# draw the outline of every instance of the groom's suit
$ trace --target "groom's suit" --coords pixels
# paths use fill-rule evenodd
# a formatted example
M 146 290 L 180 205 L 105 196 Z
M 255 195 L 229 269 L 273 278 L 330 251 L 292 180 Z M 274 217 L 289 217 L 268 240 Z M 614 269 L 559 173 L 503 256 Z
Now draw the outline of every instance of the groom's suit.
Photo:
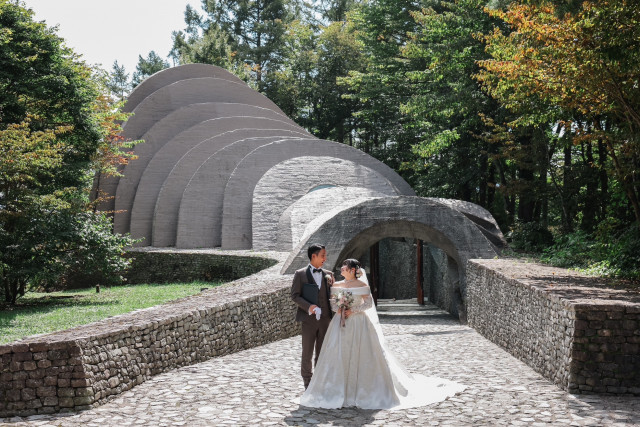
M 312 359 L 314 359 L 313 366 L 317 362 L 324 338 L 333 314 L 329 305 L 330 291 L 330 286 L 327 282 L 326 275 L 332 272 L 323 269 L 322 273 L 321 286 L 318 287 L 311 271 L 311 266 L 295 271 L 291 292 L 291 298 L 298 306 L 295 320 L 302 323 L 302 350 L 301 373 L 306 388 L 311 379 L 312 373 Z M 320 319 L 316 320 L 315 314 L 309 315 L 309 309 L 311 305 L 317 305 L 322 311 Z M 315 346 L 315 359 L 313 356 Z

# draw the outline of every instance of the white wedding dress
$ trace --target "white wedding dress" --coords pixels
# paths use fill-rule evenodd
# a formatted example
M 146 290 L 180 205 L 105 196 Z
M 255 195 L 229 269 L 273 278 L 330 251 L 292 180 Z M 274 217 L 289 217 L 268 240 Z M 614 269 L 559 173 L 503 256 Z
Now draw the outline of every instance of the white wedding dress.
M 353 296 L 352 314 L 346 319 L 345 326 L 341 326 L 341 320 L 339 314 L 334 316 L 326 333 L 321 352 L 311 381 L 307 389 L 300 399 L 300 404 L 304 406 L 333 409 L 353 406 L 364 409 L 401 409 L 426 405 L 442 401 L 465 389 L 463 385 L 443 379 L 409 374 L 397 361 L 387 348 L 368 285 L 354 288 L 344 288 L 332 287 L 332 294 L 342 291 L 349 291 Z M 332 301 L 332 310 L 337 312 L 337 308 Z

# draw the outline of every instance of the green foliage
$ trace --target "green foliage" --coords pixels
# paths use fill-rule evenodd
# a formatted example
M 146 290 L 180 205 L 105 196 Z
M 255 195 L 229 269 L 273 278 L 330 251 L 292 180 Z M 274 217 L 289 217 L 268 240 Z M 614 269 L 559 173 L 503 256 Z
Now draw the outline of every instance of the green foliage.
M 161 304 L 198 293 L 203 288 L 211 288 L 219 285 L 218 283 L 204 282 L 192 282 L 194 283 L 155 284 L 101 288 L 101 293 L 96 293 L 95 288 L 79 290 L 47 293 L 32 292 L 20 299 L 15 306 L 0 304 L 0 345 L 5 344 L 30 335 L 54 332 L 102 320 L 109 317 Z
M 201 37 L 197 31 L 195 35 L 189 36 L 192 31 L 187 30 L 186 33 L 181 31 L 173 31 L 173 47 L 170 55 L 180 64 L 197 63 L 201 63 L 215 65 L 230 70 L 232 70 L 238 66 L 238 62 L 230 45 L 230 36 L 217 25 L 211 25 L 203 30 Z
M 617 231 L 613 230 L 605 224 L 601 226 L 598 232 L 594 234 L 578 231 L 559 236 L 555 244 L 544 249 L 541 259 L 545 262 L 561 267 L 576 268 L 587 273 L 608 276 L 635 279 L 640 279 L 640 233 L 636 227 L 629 227 Z
M 131 84 L 129 81 L 129 75 L 126 71 L 124 65 L 119 65 L 118 61 L 114 61 L 108 82 L 106 84 L 111 93 L 118 98 L 121 102 L 124 101 L 131 89 Z
M 512 2 L 506 10 L 488 10 L 489 14 L 500 19 L 504 23 L 483 37 L 492 59 L 479 62 L 482 68 L 477 77 L 487 91 L 503 105 L 518 114 L 511 127 L 531 127 L 545 122 L 549 125 L 558 125 L 564 134 L 570 134 L 572 144 L 603 145 L 612 161 L 600 163 L 621 185 L 635 215 L 636 224 L 640 229 L 640 187 L 638 177 L 640 150 L 640 100 L 638 90 L 640 51 L 634 48 L 640 39 L 640 11 L 634 1 L 614 0 L 603 2 L 589 0 L 579 3 L 536 1 Z M 565 217 L 571 216 L 567 206 L 562 199 Z M 565 228 L 571 229 L 570 218 L 565 218 Z M 565 145 L 565 151 L 570 155 L 571 147 Z
M 124 246 L 131 244 L 130 238 L 110 234 L 110 222 L 103 215 L 91 213 L 87 195 L 93 174 L 92 167 L 102 165 L 102 156 L 118 154 L 118 148 L 109 148 L 109 138 L 117 117 L 101 92 L 104 82 L 73 54 L 54 33 L 43 24 L 32 22 L 32 13 L 15 3 L 0 2 L 0 287 L 7 302 L 15 303 L 18 297 L 24 295 L 29 286 L 51 286 L 71 271 L 91 271 L 103 274 L 105 280 L 117 280 L 126 263 L 120 257 Z
M 542 224 L 535 222 L 529 222 L 527 223 L 520 223 L 516 225 L 512 231 L 508 233 L 506 237 L 510 244 L 515 249 L 522 250 L 528 252 L 539 252 L 546 249 L 553 244 L 553 235 L 549 229 Z
M 133 74 L 131 84 L 133 89 L 143 82 L 148 77 L 160 71 L 169 67 L 169 63 L 161 58 L 156 52 L 151 50 L 145 59 L 140 54 L 136 69 Z
M 35 131 L 47 131 L 67 127 L 74 130 L 57 136 L 57 141 L 69 147 L 64 152 L 63 167 L 45 183 L 49 189 L 81 185 L 85 178 L 85 172 L 90 163 L 90 157 L 95 151 L 101 137 L 101 130 L 92 113 L 92 105 L 99 93 L 91 77 L 92 71 L 71 51 L 55 33 L 43 23 L 33 22 L 31 11 L 11 2 L 0 2 L 0 130 L 5 129 L 11 124 L 23 123 L 30 116 L 29 128 Z
M 187 6 L 185 13 L 186 28 L 182 31 L 173 32 L 173 47 L 170 55 L 181 64 L 194 62 L 218 65 L 228 69 L 243 78 L 250 80 L 260 91 L 268 94 L 274 91 L 271 87 L 275 82 L 270 73 L 275 73 L 282 61 L 286 26 L 296 18 L 293 12 L 295 4 L 287 0 L 225 0 L 203 1 L 204 16 L 199 15 L 191 6 Z

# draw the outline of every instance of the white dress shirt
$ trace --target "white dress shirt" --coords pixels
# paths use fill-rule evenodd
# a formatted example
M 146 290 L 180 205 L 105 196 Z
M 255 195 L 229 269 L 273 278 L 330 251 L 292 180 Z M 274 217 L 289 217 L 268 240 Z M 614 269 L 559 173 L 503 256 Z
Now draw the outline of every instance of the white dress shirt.
M 323 274 L 322 270 L 318 272 L 313 273 L 313 269 L 316 269 L 310 263 L 309 266 L 311 269 L 311 273 L 319 289 L 321 288 Z

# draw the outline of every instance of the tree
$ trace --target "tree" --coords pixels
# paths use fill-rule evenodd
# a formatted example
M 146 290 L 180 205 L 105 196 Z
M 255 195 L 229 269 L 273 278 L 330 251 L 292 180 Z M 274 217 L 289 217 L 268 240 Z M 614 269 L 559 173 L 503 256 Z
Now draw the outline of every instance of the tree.
M 225 66 L 228 61 L 228 51 L 232 52 L 231 70 L 245 77 L 243 64 L 248 68 L 251 79 L 259 90 L 269 96 L 269 83 L 266 77 L 268 73 L 277 71 L 282 59 L 283 40 L 287 26 L 294 20 L 293 6 L 288 0 L 219 0 L 203 0 L 205 16 L 201 16 L 189 5 L 185 12 L 185 21 L 186 27 L 184 31 L 174 32 L 174 44 L 171 56 L 183 63 L 188 60 Z M 194 52 L 206 52 L 206 55 L 194 55 Z
M 339 84 L 338 79 L 346 76 L 350 70 L 362 70 L 364 62 L 352 28 L 344 22 L 335 22 L 316 31 L 312 25 L 299 21 L 295 21 L 289 25 L 284 39 L 283 60 L 277 71 L 271 73 L 269 77 L 270 97 L 284 112 L 319 138 L 353 144 L 353 131 L 355 127 L 355 119 L 351 116 L 355 109 L 356 101 L 344 97 L 348 90 L 345 86 Z
M 107 84 L 108 89 L 116 96 L 118 97 L 120 101 L 124 101 L 128 94 L 131 89 L 131 84 L 129 81 L 129 75 L 126 71 L 124 65 L 119 65 L 117 60 L 113 62 L 112 70 L 109 80 Z
M 483 93 L 473 74 L 478 71 L 476 61 L 486 57 L 483 44 L 473 36 L 492 29 L 494 24 L 482 11 L 483 2 L 478 0 L 459 0 L 454 2 L 444 1 L 427 1 L 421 10 L 410 12 L 416 26 L 406 44 L 400 50 L 400 60 L 405 62 L 405 78 L 411 95 L 401 105 L 401 113 L 407 117 L 405 127 L 417 136 L 412 150 L 418 156 L 412 167 L 421 172 L 417 185 L 422 194 L 458 198 L 475 202 L 491 209 L 494 201 L 496 177 L 499 168 L 503 167 L 496 155 L 501 147 L 489 144 L 480 137 L 488 130 L 482 117 L 495 117 L 501 113 L 498 103 Z
M 373 155 L 397 170 L 401 170 L 402 165 L 415 158 L 410 149 L 415 140 L 415 134 L 409 130 L 406 115 L 402 114 L 400 107 L 412 94 L 406 80 L 407 62 L 400 59 L 402 47 L 409 41 L 409 33 L 416 31 L 417 25 L 410 12 L 420 10 L 419 5 L 412 1 L 381 0 L 373 2 L 364 2 L 355 7 L 348 16 L 348 22 L 354 27 L 356 39 L 360 46 L 361 55 L 366 61 L 361 70 L 351 70 L 348 76 L 340 80 L 347 87 L 345 97 L 358 103 L 358 109 L 353 114 L 358 123 L 354 145 L 366 152 Z M 403 170 L 399 172 L 411 183 L 415 184 L 412 171 Z
M 554 117 L 561 126 L 562 132 L 573 134 L 573 144 L 586 143 L 605 147 L 611 160 L 612 173 L 620 183 L 631 205 L 636 222 L 640 228 L 640 98 L 637 85 L 640 78 L 640 52 L 635 47 L 640 37 L 640 12 L 635 3 L 625 0 L 612 0 L 606 2 L 586 1 L 574 12 L 560 13 L 553 3 L 543 2 L 533 5 L 514 3 L 506 10 L 488 10 L 489 14 L 504 21 L 513 30 L 506 34 L 498 28 L 486 36 L 487 52 L 493 57 L 480 63 L 484 70 L 477 76 L 488 92 L 511 110 L 520 111 L 531 104 L 546 105 L 550 117 Z M 532 114 L 523 114 L 513 125 L 528 125 L 533 121 Z
M 132 88 L 136 87 L 148 77 L 164 69 L 169 68 L 169 63 L 161 58 L 156 52 L 151 50 L 146 59 L 139 55 L 138 63 L 132 77 Z
M 104 215 L 90 212 L 87 193 L 100 148 L 104 145 L 108 131 L 101 121 L 106 115 L 100 113 L 101 83 L 97 81 L 92 71 L 68 48 L 52 29 L 32 20 L 33 12 L 13 3 L 0 2 L 0 249 L 0 285 L 7 302 L 12 303 L 31 286 L 49 286 L 57 282 L 69 271 L 92 271 L 103 274 L 103 280 L 116 280 L 127 263 L 120 257 L 124 247 L 132 242 L 129 238 L 105 233 L 111 223 Z
M 201 63 L 215 65 L 230 70 L 234 70 L 237 66 L 237 61 L 235 53 L 233 52 L 229 43 L 230 39 L 229 35 L 216 25 L 211 25 L 203 31 L 202 35 L 189 36 L 189 30 L 186 33 L 181 31 L 173 32 L 173 46 L 170 56 L 174 58 L 178 64 Z

